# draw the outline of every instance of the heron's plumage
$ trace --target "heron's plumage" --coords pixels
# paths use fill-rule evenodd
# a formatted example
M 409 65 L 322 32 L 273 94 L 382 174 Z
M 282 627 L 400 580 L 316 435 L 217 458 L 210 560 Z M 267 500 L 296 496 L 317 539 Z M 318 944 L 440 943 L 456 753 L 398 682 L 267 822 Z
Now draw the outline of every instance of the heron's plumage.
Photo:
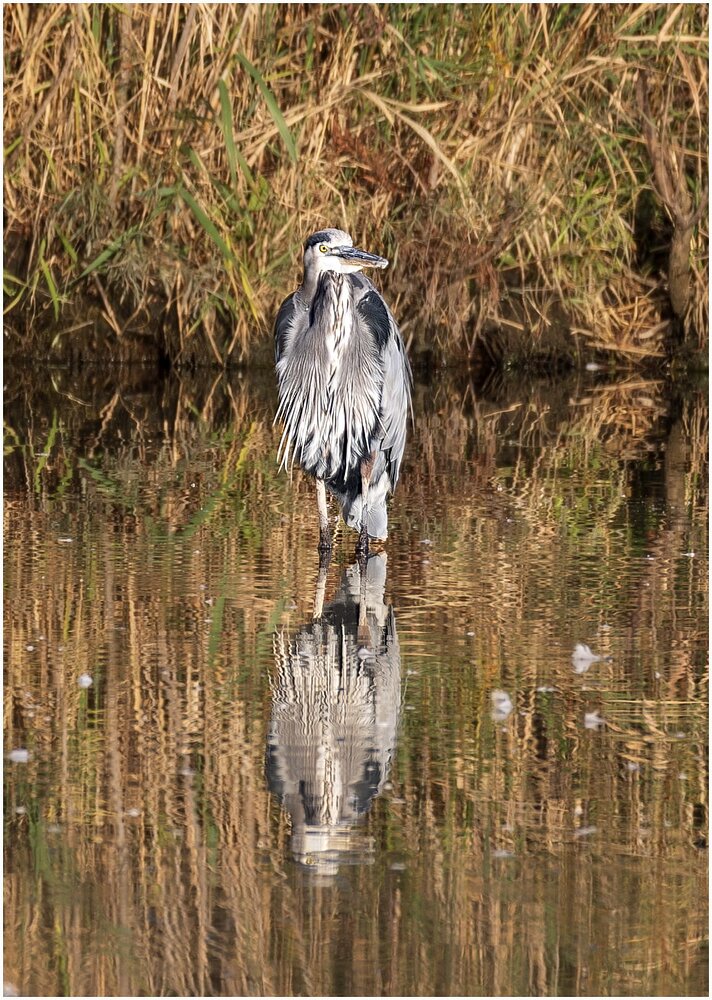
M 340 272 L 316 255 L 326 242 L 348 240 L 349 263 L 359 251 L 352 251 L 350 237 L 338 230 L 325 230 L 308 239 L 305 248 L 305 272 L 303 284 L 282 303 L 275 324 L 275 350 L 279 395 L 277 418 L 284 426 L 280 447 L 281 464 L 289 468 L 296 460 L 306 472 L 324 480 L 328 489 L 338 499 L 347 524 L 361 529 L 363 499 L 361 492 L 363 463 L 371 470 L 367 501 L 368 535 L 383 539 L 387 534 L 386 495 L 395 488 L 404 449 L 411 385 L 410 369 L 398 325 L 374 285 L 361 273 Z

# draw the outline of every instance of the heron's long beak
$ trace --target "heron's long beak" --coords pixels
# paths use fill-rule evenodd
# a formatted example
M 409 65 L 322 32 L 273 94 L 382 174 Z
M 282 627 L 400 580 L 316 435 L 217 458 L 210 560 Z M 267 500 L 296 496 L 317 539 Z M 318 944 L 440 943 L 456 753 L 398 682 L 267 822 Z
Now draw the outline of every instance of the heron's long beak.
M 389 264 L 388 260 L 379 256 L 354 247 L 343 246 L 341 247 L 332 248 L 331 253 L 340 257 L 347 262 L 362 267 L 386 268 Z

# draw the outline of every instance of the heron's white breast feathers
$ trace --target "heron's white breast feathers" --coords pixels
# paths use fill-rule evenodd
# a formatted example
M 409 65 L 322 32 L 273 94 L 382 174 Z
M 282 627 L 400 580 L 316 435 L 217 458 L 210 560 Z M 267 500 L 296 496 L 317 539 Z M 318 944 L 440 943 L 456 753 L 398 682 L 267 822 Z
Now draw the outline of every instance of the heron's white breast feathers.
M 326 479 L 348 472 L 365 458 L 380 427 L 380 410 L 383 385 L 383 365 L 376 345 L 368 330 L 361 328 L 350 283 L 339 275 L 328 275 L 311 325 L 306 315 L 300 329 L 296 323 L 277 366 L 279 389 L 279 406 L 276 419 L 285 422 L 279 452 L 282 466 L 287 467 L 296 459 L 310 473 Z

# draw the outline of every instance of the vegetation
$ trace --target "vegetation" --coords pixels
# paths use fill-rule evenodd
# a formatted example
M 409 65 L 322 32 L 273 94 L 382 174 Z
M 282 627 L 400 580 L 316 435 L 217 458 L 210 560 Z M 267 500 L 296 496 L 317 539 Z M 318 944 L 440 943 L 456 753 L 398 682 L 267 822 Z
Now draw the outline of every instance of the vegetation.
M 196 5 L 4 5 L 5 297 L 10 352 L 64 355 L 87 349 L 118 357 L 159 356 L 174 364 L 255 358 L 285 288 L 295 281 L 302 237 L 323 224 L 339 224 L 394 263 L 383 279 L 414 350 L 452 357 L 545 353 L 569 357 L 591 348 L 631 359 L 665 357 L 683 340 L 687 350 L 706 352 L 708 285 L 706 190 L 708 166 L 708 13 L 706 5 Z

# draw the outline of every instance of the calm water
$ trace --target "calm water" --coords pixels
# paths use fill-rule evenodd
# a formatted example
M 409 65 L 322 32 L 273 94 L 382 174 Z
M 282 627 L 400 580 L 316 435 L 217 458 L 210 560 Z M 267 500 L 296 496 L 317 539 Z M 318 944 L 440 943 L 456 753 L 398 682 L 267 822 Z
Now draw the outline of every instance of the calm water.
M 659 382 L 591 374 L 568 383 L 474 386 L 439 374 L 416 390 L 415 417 L 386 549 L 371 556 L 364 582 L 353 560 L 354 535 L 342 530 L 327 574 L 318 573 L 316 512 L 309 482 L 277 473 L 272 374 L 157 380 L 151 372 L 6 371 L 4 570 L 5 628 L 5 987 L 30 995 L 702 995 L 707 993 L 707 393 L 670 399 Z

